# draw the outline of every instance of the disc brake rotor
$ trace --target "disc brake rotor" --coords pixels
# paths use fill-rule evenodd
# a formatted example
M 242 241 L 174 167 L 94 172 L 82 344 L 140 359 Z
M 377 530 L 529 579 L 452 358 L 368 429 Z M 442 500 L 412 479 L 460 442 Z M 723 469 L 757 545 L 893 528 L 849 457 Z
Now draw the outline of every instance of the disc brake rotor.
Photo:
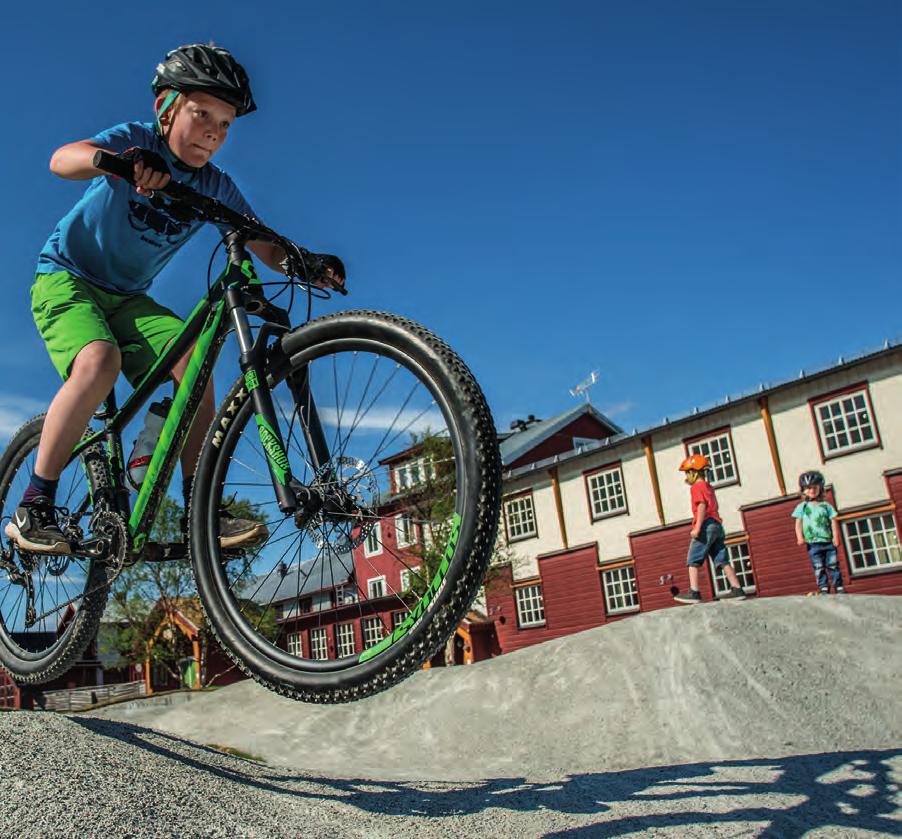
M 319 493 L 325 501 L 323 508 L 312 516 L 306 526 L 306 531 L 312 542 L 321 550 L 327 546 L 337 553 L 347 553 L 362 544 L 379 520 L 376 511 L 379 507 L 380 497 L 377 479 L 372 469 L 361 459 L 345 456 L 340 456 L 332 459 L 317 471 L 309 488 Z

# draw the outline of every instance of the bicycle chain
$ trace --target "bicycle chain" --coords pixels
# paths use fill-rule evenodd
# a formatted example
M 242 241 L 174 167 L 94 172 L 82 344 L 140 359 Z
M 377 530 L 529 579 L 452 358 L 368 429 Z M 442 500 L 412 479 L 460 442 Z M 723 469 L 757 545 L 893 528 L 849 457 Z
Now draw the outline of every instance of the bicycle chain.
M 92 594 L 105 588 L 109 588 L 122 572 L 129 554 L 130 541 L 127 524 L 119 514 L 106 510 L 95 513 L 89 529 L 94 533 L 107 536 L 115 547 L 115 551 L 111 552 L 100 561 L 105 565 L 106 577 L 105 581 L 60 604 L 44 613 L 36 616 L 30 621 L 31 625 Z M 27 575 L 30 598 L 33 599 L 33 588 L 29 574 Z M 34 556 L 27 552 L 19 551 L 25 566 L 25 557 Z M 26 608 L 33 610 L 33 605 Z

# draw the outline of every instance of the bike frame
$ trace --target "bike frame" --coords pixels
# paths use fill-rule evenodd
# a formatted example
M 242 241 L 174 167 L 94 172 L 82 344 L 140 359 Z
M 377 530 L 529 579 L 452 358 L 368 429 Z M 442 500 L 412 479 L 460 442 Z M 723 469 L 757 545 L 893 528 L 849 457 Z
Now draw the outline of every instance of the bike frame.
M 234 328 L 241 352 L 240 365 L 255 413 L 256 422 L 280 509 L 287 514 L 298 508 L 297 489 L 301 487 L 292 476 L 265 371 L 268 363 L 283 353 L 279 341 L 267 348 L 268 338 L 291 330 L 288 312 L 269 303 L 259 292 L 259 282 L 241 233 L 231 229 L 225 237 L 229 263 L 215 284 L 197 305 L 166 352 L 160 356 L 119 410 L 112 391 L 96 416 L 105 423 L 103 429 L 85 438 L 75 447 L 69 462 L 100 441 L 106 444 L 105 462 L 110 480 L 112 504 L 128 522 L 133 553 L 142 552 L 164 496 L 227 335 Z M 181 382 L 175 389 L 173 400 L 133 508 L 126 481 L 121 434 L 157 389 L 171 376 L 171 369 L 195 345 Z M 306 367 L 289 376 L 289 385 L 297 406 L 314 471 L 331 458 L 308 383 Z M 248 313 L 260 316 L 264 322 L 254 340 L 249 323 Z

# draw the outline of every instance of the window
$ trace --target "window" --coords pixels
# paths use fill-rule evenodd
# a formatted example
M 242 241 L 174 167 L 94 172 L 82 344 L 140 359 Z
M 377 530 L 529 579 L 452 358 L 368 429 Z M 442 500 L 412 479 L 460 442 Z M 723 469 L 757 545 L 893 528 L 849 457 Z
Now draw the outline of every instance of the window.
M 356 652 L 356 648 L 354 634 L 354 627 L 352 623 L 341 623 L 336 625 L 337 657 L 341 658 L 352 655 Z
M 537 535 L 532 494 L 512 499 L 504 503 L 504 515 L 507 528 L 507 534 L 509 541 L 515 541 Z
M 395 468 L 395 473 L 398 492 L 406 490 L 426 481 L 428 477 L 434 479 L 436 475 L 435 463 L 429 462 L 424 458 L 419 458 L 407 462 Z
M 422 579 L 422 566 L 415 567 L 417 568 L 409 569 L 405 568 L 400 571 L 400 590 L 401 592 L 409 590 L 411 586 L 411 576 Z
M 326 628 L 315 628 L 310 630 L 310 639 L 311 655 L 314 660 L 324 660 L 328 659 L 328 649 Z
M 635 576 L 634 565 L 627 565 L 602 572 L 602 577 L 605 599 L 606 614 L 611 615 L 639 610 L 639 604 Z
M 297 632 L 289 633 L 287 637 L 287 647 L 289 654 L 299 657 L 303 657 L 301 633 Z
M 593 520 L 627 511 L 626 498 L 624 489 L 622 472 L 620 466 L 611 467 L 587 476 L 587 483 Z
M 374 599 L 385 596 L 386 591 L 385 584 L 385 576 L 379 576 L 381 577 L 372 578 L 367 581 L 368 589 L 368 599 Z
M 712 478 L 711 483 L 713 487 L 738 482 L 738 477 L 729 432 L 723 432 L 687 443 L 688 454 L 700 454 L 708 457 L 711 463 Z
M 410 513 L 406 512 L 395 516 L 396 541 L 399 548 L 410 546 L 416 542 L 415 530 L 415 526 Z
M 381 522 L 377 521 L 374 527 L 367 535 L 364 545 L 364 554 L 368 557 L 376 555 L 382 552 Z
M 853 574 L 902 564 L 902 552 L 892 514 L 886 513 L 845 521 L 844 528 L 847 551 Z
M 364 650 L 377 644 L 385 635 L 384 627 L 379 617 L 372 617 L 361 620 Z
M 356 590 L 351 586 L 343 586 L 335 589 L 335 605 L 338 606 L 346 605 L 356 603 L 358 599 Z
M 405 610 L 403 611 L 397 611 L 392 613 L 392 630 L 397 629 L 409 615 L 409 611 Z
M 822 450 L 825 457 L 874 445 L 878 442 L 867 390 L 863 389 L 813 404 Z
M 543 597 L 541 584 L 536 584 L 515 589 L 518 620 L 520 628 L 544 625 L 545 619 Z
M 727 545 L 729 560 L 738 578 L 743 591 L 748 594 L 755 592 L 756 588 L 752 572 L 748 542 Z M 726 595 L 730 590 L 730 585 L 722 568 L 715 568 L 713 562 L 709 559 L 715 596 Z

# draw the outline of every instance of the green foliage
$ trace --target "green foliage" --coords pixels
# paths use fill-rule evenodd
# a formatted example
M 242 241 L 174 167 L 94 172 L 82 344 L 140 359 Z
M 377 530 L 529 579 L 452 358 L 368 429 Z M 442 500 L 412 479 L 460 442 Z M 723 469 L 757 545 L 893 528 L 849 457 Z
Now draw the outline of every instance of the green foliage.
M 161 620 L 179 608 L 183 601 L 192 601 L 198 596 L 190 559 L 158 563 L 140 562 L 126 568 L 113 584 L 102 642 L 107 655 L 116 653 L 127 662 L 135 664 L 150 659 L 151 665 L 160 664 L 176 679 L 181 679 L 178 667 L 179 659 L 191 652 L 184 634 L 175 626 L 165 627 L 157 633 Z M 182 542 L 184 507 L 171 497 L 167 495 L 162 502 L 151 532 L 151 541 L 165 543 Z M 233 515 L 258 521 L 264 520 L 258 506 L 246 500 L 235 498 L 228 503 L 228 509 Z M 262 631 L 275 638 L 275 617 L 255 604 L 249 604 L 247 609 L 261 624 Z M 201 644 L 204 649 L 209 640 L 206 627 L 201 626 Z M 202 660 L 206 652 L 202 648 Z

